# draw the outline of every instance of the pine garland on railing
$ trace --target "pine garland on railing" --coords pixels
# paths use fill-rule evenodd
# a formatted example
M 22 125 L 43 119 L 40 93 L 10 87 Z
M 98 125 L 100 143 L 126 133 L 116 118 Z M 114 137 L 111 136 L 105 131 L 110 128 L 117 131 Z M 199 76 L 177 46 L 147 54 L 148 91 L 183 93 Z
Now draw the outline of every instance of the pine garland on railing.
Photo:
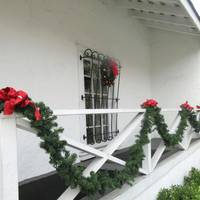
M 60 140 L 59 134 L 63 132 L 63 128 L 58 127 L 58 124 L 55 122 L 56 118 L 53 114 L 52 110 L 43 103 L 33 103 L 32 101 L 24 91 L 17 91 L 12 88 L 5 88 L 0 90 L 0 111 L 7 115 L 12 114 L 14 111 L 21 114 L 25 117 L 30 120 L 31 127 L 37 130 L 37 135 L 42 141 L 40 145 L 49 155 L 50 159 L 49 163 L 54 166 L 58 173 L 64 180 L 67 186 L 69 185 L 73 188 L 79 187 L 81 191 L 88 195 L 93 195 L 98 192 L 102 193 L 107 189 L 113 189 L 121 187 L 125 183 L 131 184 L 138 173 L 141 163 L 144 158 L 143 146 L 149 143 L 148 134 L 152 133 L 152 128 L 155 126 L 158 133 L 164 141 L 166 146 L 174 146 L 181 142 L 185 131 L 189 123 L 198 134 L 200 130 L 200 123 L 196 117 L 196 113 L 193 109 L 187 102 L 181 105 L 181 109 L 179 112 L 181 119 L 175 134 L 170 134 L 169 130 L 160 109 L 157 105 L 158 103 L 154 100 L 148 100 L 142 104 L 142 108 L 146 109 L 141 125 L 141 128 L 134 145 L 130 147 L 130 154 L 125 166 L 122 170 L 108 171 L 104 171 L 102 170 L 96 173 L 92 172 L 90 177 L 84 177 L 82 174 L 85 167 L 75 165 L 76 158 L 76 154 L 70 154 L 70 152 L 66 150 L 67 141 Z

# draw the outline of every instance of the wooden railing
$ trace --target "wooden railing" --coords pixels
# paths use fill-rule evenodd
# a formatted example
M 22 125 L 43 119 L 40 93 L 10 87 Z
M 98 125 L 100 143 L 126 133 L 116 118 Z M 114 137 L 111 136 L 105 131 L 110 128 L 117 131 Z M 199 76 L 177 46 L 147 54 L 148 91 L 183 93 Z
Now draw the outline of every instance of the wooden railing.
M 6 117 L 2 115 L 0 117 L 0 200 L 18 200 L 18 181 L 17 158 L 17 145 L 16 138 L 17 128 L 31 132 L 35 134 L 35 130 L 30 127 L 29 121 L 18 116 L 14 115 L 11 117 Z M 119 165 L 125 166 L 126 162 L 112 155 L 119 147 L 138 127 L 141 123 L 145 110 L 143 109 L 97 109 L 93 110 L 87 109 L 89 110 L 57 110 L 53 113 L 58 116 L 84 115 L 89 114 L 98 114 L 121 113 L 129 113 L 133 114 L 133 116 L 129 123 L 123 128 L 120 132 L 103 150 L 99 150 L 92 147 L 88 145 L 76 141 L 69 137 L 65 137 L 68 146 L 72 147 L 92 155 L 94 158 L 84 171 L 83 174 L 85 176 L 90 176 L 90 172 L 92 171 L 96 172 L 104 165 L 106 161 L 110 161 Z M 145 158 L 139 171 L 144 174 L 148 175 L 155 169 L 158 163 L 166 148 L 162 140 L 157 147 L 152 157 L 152 148 L 151 142 L 143 147 L 144 148 Z M 183 140 L 180 144 L 181 148 L 184 150 L 188 149 L 192 138 L 199 137 L 190 127 L 185 131 Z M 79 188 L 73 189 L 69 187 L 60 197 L 58 200 L 73 200 L 77 195 L 80 191 Z M 166 113 L 169 112 L 176 112 L 177 114 L 172 123 L 170 131 L 173 135 L 180 121 L 179 109 L 162 109 L 162 112 Z M 156 136 L 148 134 L 150 140 Z M 199 118 L 199 114 L 197 117 Z

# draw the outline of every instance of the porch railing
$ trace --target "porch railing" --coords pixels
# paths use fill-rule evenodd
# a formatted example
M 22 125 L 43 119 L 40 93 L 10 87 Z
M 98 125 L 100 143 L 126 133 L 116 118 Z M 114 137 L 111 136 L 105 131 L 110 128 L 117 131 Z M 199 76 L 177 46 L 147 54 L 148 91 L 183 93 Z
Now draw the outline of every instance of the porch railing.
M 29 123 L 27 120 L 15 115 L 9 117 L 1 115 L 0 118 L 0 200 L 18 200 L 18 180 L 17 157 L 17 145 L 16 138 L 17 128 L 31 132 L 35 134 L 35 130 L 31 128 Z M 58 116 L 84 115 L 89 114 L 97 114 L 126 113 L 133 114 L 132 119 L 128 123 L 113 140 L 109 142 L 107 146 L 103 150 L 99 150 L 87 145 L 74 140 L 71 138 L 64 136 L 67 142 L 67 145 L 74 148 L 82 151 L 92 155 L 94 158 L 90 164 L 86 168 L 83 173 L 84 176 L 90 176 L 91 171 L 97 172 L 106 162 L 106 161 L 110 161 L 124 167 L 127 162 L 114 156 L 113 154 L 120 146 L 136 129 L 141 123 L 145 110 L 143 109 L 98 109 L 92 110 L 88 109 L 86 110 L 57 110 L 53 113 Z M 161 140 L 152 157 L 152 150 L 151 139 L 159 137 L 153 134 L 149 135 L 150 143 L 144 146 L 145 159 L 143 160 L 142 165 L 139 171 L 143 174 L 147 175 L 151 173 L 156 167 L 166 148 L 165 143 Z M 195 133 L 191 127 L 188 127 L 184 134 L 183 141 L 178 145 L 184 150 L 188 149 L 193 138 L 197 138 L 200 136 Z M 80 191 L 78 187 L 77 189 L 72 189 L 69 187 L 60 197 L 58 200 L 73 200 L 77 196 Z M 177 113 L 171 125 L 170 133 L 174 133 L 180 121 L 179 109 L 162 109 L 162 112 L 166 113 L 175 112 Z M 196 116 L 199 118 L 199 114 Z

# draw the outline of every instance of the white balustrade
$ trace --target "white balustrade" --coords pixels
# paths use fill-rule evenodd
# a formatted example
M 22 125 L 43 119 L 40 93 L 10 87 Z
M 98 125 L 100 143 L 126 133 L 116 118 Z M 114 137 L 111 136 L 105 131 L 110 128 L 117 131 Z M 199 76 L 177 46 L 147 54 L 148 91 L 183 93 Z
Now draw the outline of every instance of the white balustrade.
M 0 171 L 0 199 L 3 200 L 18 200 L 18 179 L 17 158 L 17 152 L 16 131 L 16 123 L 15 118 L 16 117 L 13 116 L 9 117 L 1 117 L 0 120 Z
M 19 116 L 14 115 L 10 117 L 6 117 L 1 115 L 0 118 L 0 200 L 18 200 L 18 188 L 17 165 L 17 149 L 16 136 L 17 128 L 34 133 L 37 131 L 30 127 L 29 121 Z M 132 113 L 134 117 L 132 119 L 116 137 L 111 141 L 108 144 L 103 150 L 99 150 L 92 147 L 88 145 L 81 143 L 70 138 L 64 136 L 67 142 L 67 145 L 76 149 L 84 152 L 93 156 L 94 157 L 92 161 L 86 168 L 83 173 L 84 176 L 90 176 L 90 172 L 92 171 L 96 172 L 104 165 L 106 161 L 110 161 L 117 164 L 121 166 L 125 166 L 126 162 L 112 155 L 119 147 L 136 129 L 140 125 L 144 115 L 145 109 L 139 109 L 136 110 L 132 109 L 98 109 L 92 110 L 89 109 L 85 110 L 57 110 L 53 113 L 58 116 L 80 115 L 93 114 L 123 113 Z M 152 151 L 151 142 L 153 135 L 149 135 L 150 143 L 143 147 L 145 156 L 145 158 L 142 163 L 142 167 L 139 169 L 140 173 L 148 175 L 155 169 L 166 148 L 165 143 L 161 140 L 153 155 L 152 156 Z M 179 144 L 184 150 L 188 149 L 192 138 L 200 137 L 193 130 L 190 126 L 184 133 L 183 141 Z M 80 191 L 79 188 L 73 189 L 69 187 L 60 197 L 58 200 L 73 200 L 77 195 Z M 171 125 L 170 132 L 171 134 L 176 133 L 175 132 L 180 121 L 180 116 L 177 114 Z M 179 109 L 162 109 L 162 112 L 177 112 L 178 114 Z M 200 115 L 198 115 L 199 120 Z

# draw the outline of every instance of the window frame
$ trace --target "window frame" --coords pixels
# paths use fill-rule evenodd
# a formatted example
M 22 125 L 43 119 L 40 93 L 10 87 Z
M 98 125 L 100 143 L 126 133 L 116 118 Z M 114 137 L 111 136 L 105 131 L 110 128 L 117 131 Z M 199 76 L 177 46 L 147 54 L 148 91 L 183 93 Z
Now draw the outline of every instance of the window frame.
M 85 83 L 84 77 L 85 79 L 84 72 L 84 64 L 82 59 L 80 59 L 84 52 L 86 48 L 80 48 L 79 46 L 78 51 L 78 59 L 79 63 L 78 66 L 79 70 L 78 68 L 79 78 L 79 100 L 80 98 L 79 105 L 80 109 L 86 109 L 85 106 L 85 102 L 86 101 L 82 100 L 83 96 L 83 93 L 85 96 L 85 88 L 84 81 Z M 81 142 L 88 144 L 87 143 L 87 139 L 84 139 L 83 135 L 87 136 L 87 129 L 86 120 L 86 116 L 81 116 L 80 119 L 80 137 Z M 89 144 L 87 145 L 91 145 L 96 148 L 101 148 L 107 146 L 107 145 L 112 139 L 111 140 L 103 141 L 102 141 L 99 143 Z M 108 121 L 108 125 L 106 125 L 110 128 L 111 127 L 110 122 L 111 121 Z M 115 131 L 118 131 L 118 127 L 117 130 Z M 110 133 L 110 130 L 109 131 Z

